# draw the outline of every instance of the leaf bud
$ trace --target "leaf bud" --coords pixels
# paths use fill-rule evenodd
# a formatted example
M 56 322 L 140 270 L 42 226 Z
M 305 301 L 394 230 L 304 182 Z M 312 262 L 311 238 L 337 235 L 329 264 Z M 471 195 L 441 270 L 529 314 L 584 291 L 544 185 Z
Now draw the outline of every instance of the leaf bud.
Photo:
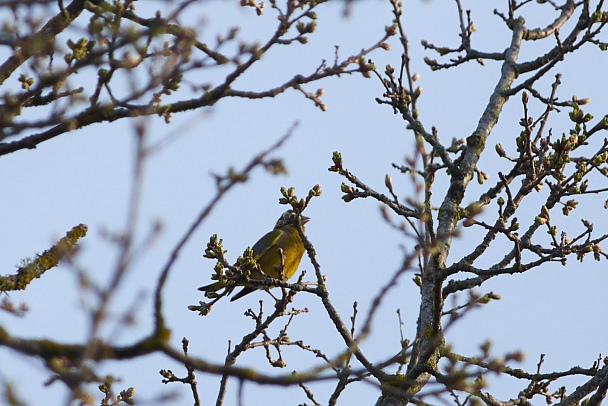
M 390 175 L 388 174 L 386 174 L 385 177 L 385 186 L 386 186 L 388 190 L 392 192 L 393 189 L 392 184 L 392 180 Z

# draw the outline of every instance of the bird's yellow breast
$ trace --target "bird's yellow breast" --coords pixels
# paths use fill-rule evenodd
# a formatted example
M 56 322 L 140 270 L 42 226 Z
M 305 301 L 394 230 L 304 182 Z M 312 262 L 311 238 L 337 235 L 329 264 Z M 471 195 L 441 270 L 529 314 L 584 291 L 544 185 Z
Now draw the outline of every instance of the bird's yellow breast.
M 278 273 L 275 268 L 280 268 L 281 260 L 278 249 L 281 248 L 285 256 L 285 261 L 283 269 L 283 276 L 287 279 L 291 278 L 296 272 L 305 249 L 295 226 L 290 224 L 273 230 L 260 239 L 253 247 L 254 257 L 266 275 L 275 278 L 279 277 Z M 255 275 L 252 273 L 251 277 L 255 279 L 261 279 L 264 275 Z

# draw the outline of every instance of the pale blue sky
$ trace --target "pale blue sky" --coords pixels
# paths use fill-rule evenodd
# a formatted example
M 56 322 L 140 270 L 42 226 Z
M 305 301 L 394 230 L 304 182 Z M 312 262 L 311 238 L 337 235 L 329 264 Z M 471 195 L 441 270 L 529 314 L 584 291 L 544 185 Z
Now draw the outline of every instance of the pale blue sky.
M 173 344 L 179 348 L 182 337 L 190 339 L 190 355 L 222 363 L 229 340 L 237 341 L 253 327 L 241 314 L 262 299 L 271 304 L 262 293 L 235 302 L 221 301 L 205 319 L 186 309 L 204 298 L 196 288 L 208 282 L 214 263 L 201 257 L 210 235 L 218 233 L 232 261 L 273 226 L 284 207 L 277 204 L 280 186 L 294 186 L 302 197 L 312 185 L 321 184 L 324 194 L 313 201 L 306 214 L 312 218 L 306 229 L 328 282 L 331 300 L 347 321 L 351 315 L 353 301 L 358 301 L 361 316 L 365 315 L 372 297 L 400 266 L 403 246 L 413 245 L 382 222 L 377 202 L 367 199 L 345 204 L 340 198 L 341 177 L 328 171 L 333 150 L 341 151 L 345 166 L 370 186 L 384 193 L 384 174 L 390 173 L 400 198 L 411 192 L 409 180 L 391 168 L 391 163 L 400 163 L 413 152 L 413 140 L 399 116 L 374 101 L 384 90 L 378 80 L 353 75 L 305 86 L 309 92 L 323 86 L 328 112 L 322 112 L 295 90 L 261 102 L 226 98 L 208 111 L 174 115 L 170 126 L 157 116 L 146 120 L 152 138 L 159 139 L 177 131 L 184 134 L 147 162 L 140 222 L 140 238 L 157 219 L 165 226 L 159 239 L 132 268 L 111 305 L 115 313 L 103 331 L 106 336 L 115 329 L 118 315 L 137 303 L 137 325 L 112 337 L 119 344 L 130 344 L 151 330 L 151 293 L 169 252 L 214 192 L 210 172 L 223 173 L 230 165 L 241 169 L 253 155 L 270 146 L 297 120 L 300 124 L 291 139 L 274 156 L 283 157 L 291 174 L 277 178 L 257 169 L 249 182 L 232 190 L 185 247 L 169 277 L 164 297 Z M 116 257 L 116 249 L 102 235 L 102 231 L 120 232 L 125 222 L 133 159 L 134 131 L 129 121 L 94 126 L 55 138 L 33 150 L 20 151 L 0 158 L 0 188 L 4 195 L 0 216 L 0 264 L 7 275 L 21 259 L 43 251 L 73 226 L 83 222 L 90 227 L 77 262 L 94 280 L 105 284 Z M 587 368 L 606 349 L 601 338 L 607 333 L 600 301 L 606 287 L 605 265 L 587 258 L 583 264 L 571 260 L 566 268 L 556 264 L 528 275 L 506 276 L 488 282 L 478 293 L 494 291 L 504 298 L 472 312 L 445 336 L 455 350 L 471 356 L 485 339 L 492 339 L 494 356 L 519 349 L 528 355 L 521 367 L 533 372 L 540 353 L 547 353 L 544 371 L 568 369 L 576 364 Z M 456 6 L 452 2 L 408 1 L 405 10 L 414 70 L 421 74 L 420 118 L 428 130 L 435 125 L 443 142 L 471 134 L 499 75 L 499 65 L 488 60 L 485 67 L 473 63 L 450 71 L 433 72 L 421 61 L 424 56 L 438 57 L 422 49 L 420 40 L 456 47 L 458 36 Z M 334 45 L 340 45 L 340 55 L 350 55 L 378 40 L 391 20 L 389 2 L 372 0 L 355 3 L 349 18 L 342 17 L 343 3 L 319 8 L 318 32 L 311 36 L 309 44 L 278 48 L 235 84 L 239 89 L 266 89 L 298 73 L 312 72 L 322 59 L 333 60 Z M 76 279 L 67 266 L 59 266 L 32 283 L 26 291 L 9 294 L 14 303 L 27 302 L 31 310 L 22 320 L 0 312 L 0 324 L 17 336 L 75 342 L 84 339 L 88 326 L 82 303 L 91 303 L 92 295 L 79 295 Z M 372 361 L 380 361 L 399 350 L 399 333 L 396 309 L 401 309 L 407 337 L 413 337 L 418 306 L 417 290 L 408 273 L 384 301 L 372 334 L 361 346 Z M 599 117 L 605 113 L 606 87 L 597 74 L 607 70 L 606 54 L 589 47 L 551 72 L 537 89 L 548 95 L 555 72 L 564 73 L 558 97 L 592 97 L 586 110 Z M 180 396 L 179 404 L 192 404 L 188 387 L 162 384 L 159 369 L 171 369 L 181 377 L 185 369 L 161 356 L 150 356 L 123 364 L 103 363 L 100 370 L 123 378 L 115 389 L 135 386 L 138 402 L 173 390 Z M 38 360 L 20 357 L 0 348 L 0 375 L 18 385 L 19 395 L 31 404 L 60 405 L 66 400 L 60 383 L 41 387 L 49 375 Z M 276 19 L 269 8 L 263 18 L 236 6 L 237 2 L 210 2 L 187 14 L 209 39 L 228 26 L 242 25 L 245 38 L 262 37 Z M 299 293 L 293 306 L 311 310 L 293 320 L 289 335 L 323 351 L 331 358 L 345 349 L 316 298 Z M 477 28 L 472 44 L 486 51 L 502 51 L 510 41 L 509 32 L 491 10 L 506 2 L 466 2 Z M 488 143 L 488 152 L 479 165 L 496 182 L 496 168 L 503 166 L 492 149 L 498 141 L 512 154 L 521 111 L 519 95 L 508 103 Z M 311 354 L 285 348 L 286 369 L 269 371 L 261 351 L 249 351 L 236 365 L 258 367 L 267 372 L 281 374 L 320 364 Z M 297 404 L 307 401 L 301 390 L 245 385 L 246 405 L 263 404 L 252 396 L 263 396 L 265 405 Z M 379 393 L 372 384 L 352 385 L 342 396 L 340 404 L 373 404 Z M 583 214 L 601 228 L 602 196 L 589 199 L 571 214 L 576 219 Z M 199 389 L 205 405 L 215 402 L 219 377 L 198 373 Z M 370 56 L 382 72 L 386 63 L 399 66 L 399 45 L 394 37 L 391 52 L 377 51 Z M 507 379 L 488 388 L 499 398 L 515 396 L 526 384 Z M 464 229 L 454 244 L 451 261 L 478 241 L 474 229 Z M 526 16 L 529 26 L 545 25 L 553 16 L 537 5 L 530 5 L 536 13 Z M 334 386 L 311 385 L 320 403 L 325 403 Z M 551 121 L 555 134 L 567 131 L 570 122 L 565 114 Z M 161 2 L 137 2 L 140 12 L 165 7 Z M 532 56 L 543 44 L 525 44 L 521 58 Z M 486 188 L 471 184 L 465 205 Z M 518 217 L 533 216 L 542 202 L 535 201 Z M 434 194 L 436 205 L 444 195 L 439 175 Z M 225 405 L 236 405 L 233 379 Z M 536 118 L 544 107 L 533 102 L 530 113 Z M 300 267 L 313 274 L 311 263 L 305 259 Z

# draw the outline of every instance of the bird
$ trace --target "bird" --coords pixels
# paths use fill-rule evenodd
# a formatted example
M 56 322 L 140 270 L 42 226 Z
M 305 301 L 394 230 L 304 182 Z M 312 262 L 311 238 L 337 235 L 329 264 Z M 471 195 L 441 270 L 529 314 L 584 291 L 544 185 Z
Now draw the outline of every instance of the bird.
M 259 266 L 251 271 L 250 279 L 257 280 L 262 280 L 268 277 L 279 279 L 279 274 L 277 270 L 281 265 L 281 258 L 279 253 L 279 249 L 283 249 L 284 261 L 282 274 L 286 280 L 292 277 L 296 272 L 302 257 L 305 251 L 305 248 L 295 225 L 298 220 L 298 213 L 292 210 L 288 210 L 281 215 L 273 229 L 258 240 L 252 248 L 253 252 L 253 257 Z M 268 289 L 268 287 L 262 286 L 246 286 L 246 282 L 238 285 L 244 286 L 230 301 L 234 301 L 258 289 Z M 221 282 L 217 282 L 201 287 L 198 290 L 206 292 L 214 292 L 226 286 Z M 306 230 L 304 226 L 311 218 L 304 216 L 300 216 L 302 233 Z

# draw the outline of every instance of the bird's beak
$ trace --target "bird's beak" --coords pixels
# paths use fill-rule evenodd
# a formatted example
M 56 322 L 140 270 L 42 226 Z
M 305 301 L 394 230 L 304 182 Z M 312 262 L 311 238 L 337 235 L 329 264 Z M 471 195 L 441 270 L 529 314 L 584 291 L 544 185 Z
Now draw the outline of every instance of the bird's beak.
M 309 221 L 310 221 L 310 218 L 305 216 L 301 216 L 301 224 L 304 225 Z

